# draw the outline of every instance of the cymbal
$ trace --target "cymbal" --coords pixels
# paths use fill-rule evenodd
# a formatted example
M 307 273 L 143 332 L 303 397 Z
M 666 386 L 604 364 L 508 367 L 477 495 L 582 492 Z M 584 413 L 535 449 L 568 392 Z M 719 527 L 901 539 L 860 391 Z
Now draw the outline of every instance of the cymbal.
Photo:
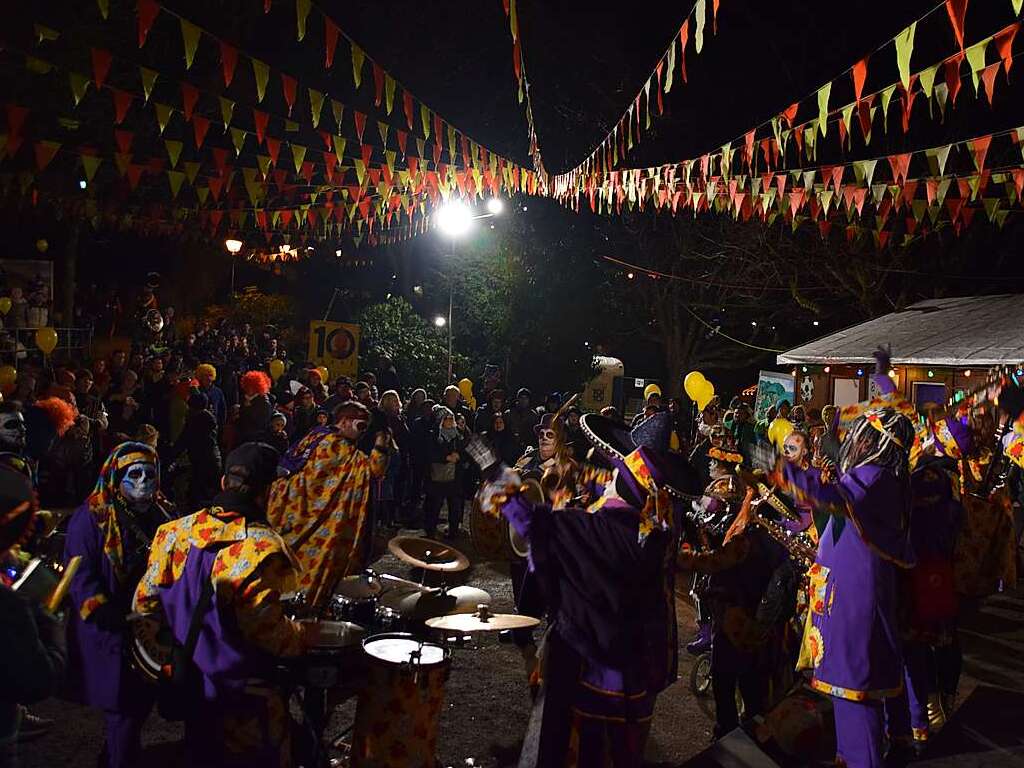
M 430 571 L 453 573 L 463 571 L 469 568 L 469 559 L 462 553 L 452 547 L 441 542 L 421 537 L 399 536 L 390 540 L 388 544 L 389 551 L 400 560 L 410 565 Z
M 378 596 L 382 592 L 383 587 L 379 579 L 375 575 L 359 574 L 342 578 L 335 586 L 334 593 L 350 599 L 364 599 Z
M 474 632 L 532 628 L 540 623 L 539 619 L 528 616 L 516 614 L 491 614 L 484 605 L 482 609 L 472 614 L 455 614 L 429 619 L 425 622 L 428 627 L 444 631 L 468 633 Z
M 459 586 L 442 593 L 435 591 L 425 591 L 412 586 L 393 588 L 383 593 L 380 598 L 380 604 L 396 611 L 402 618 L 420 621 L 452 614 L 470 614 L 476 612 L 480 605 L 490 605 L 491 595 L 483 590 L 468 586 Z

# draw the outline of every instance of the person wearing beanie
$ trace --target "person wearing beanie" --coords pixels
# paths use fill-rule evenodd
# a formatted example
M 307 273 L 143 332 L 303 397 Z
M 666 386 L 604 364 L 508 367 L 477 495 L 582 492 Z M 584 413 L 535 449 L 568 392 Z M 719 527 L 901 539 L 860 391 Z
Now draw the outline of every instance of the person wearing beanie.
M 279 411 L 275 411 L 271 417 L 270 422 L 267 442 L 282 454 L 286 453 L 290 445 L 287 429 L 288 420 L 286 415 Z
M 189 473 L 189 509 L 197 509 L 207 504 L 217 492 L 217 486 L 221 473 L 221 454 L 217 437 L 217 425 L 206 395 L 194 389 L 188 399 L 188 411 L 184 427 L 165 458 L 172 467 L 182 454 L 188 455 Z
M 192 658 L 203 685 L 191 703 L 185 721 L 185 765 L 203 768 L 230 766 L 290 766 L 290 731 L 287 698 L 275 681 L 278 659 L 303 654 L 307 644 L 304 626 L 286 617 L 280 595 L 296 590 L 296 574 L 284 540 L 266 523 L 267 499 L 277 474 L 278 452 L 264 443 L 244 443 L 227 455 L 220 491 L 207 508 L 161 526 L 156 533 L 145 573 L 135 592 L 133 608 L 147 620 L 167 625 L 176 642 L 184 647 L 193 615 L 199 615 L 199 633 Z M 259 723 L 255 728 L 239 727 L 248 722 Z
M 373 524 L 369 509 L 371 480 L 382 478 L 386 474 L 391 437 L 386 431 L 375 434 L 369 456 L 358 447 L 371 422 L 371 413 L 360 403 L 351 400 L 335 409 L 333 425 L 314 428 L 306 437 L 295 444 L 282 459 L 279 470 L 284 477 L 271 488 L 267 518 L 293 551 L 299 570 L 299 589 L 305 591 L 307 604 L 318 611 L 329 601 L 339 578 L 361 572 L 366 565 Z
M 154 702 L 154 692 L 129 665 L 127 653 L 131 636 L 127 621 L 135 588 L 144 570 L 153 534 L 168 519 L 156 501 L 159 487 L 159 465 L 156 450 L 142 443 L 128 442 L 117 446 L 104 464 L 92 493 L 70 518 L 65 544 L 65 563 L 80 555 L 82 562 L 71 583 L 68 637 L 73 676 L 71 689 L 77 699 L 103 712 L 105 723 L 105 743 L 99 764 L 111 768 L 128 768 L 136 765 L 141 756 L 141 730 Z
M 513 445 L 510 450 L 520 456 L 534 442 L 534 429 L 538 422 L 539 418 L 532 404 L 532 395 L 529 389 L 522 388 L 517 391 L 515 404 L 508 411 L 505 416 L 505 424 L 510 434 Z
M 223 391 L 214 383 L 217 378 L 217 369 L 211 364 L 205 363 L 196 367 L 195 376 L 199 384 L 199 391 L 209 399 L 209 407 L 215 416 L 218 428 L 223 428 L 227 419 L 227 403 Z
M 67 653 L 63 623 L 41 606 L 31 603 L 14 591 L 4 582 L 0 582 L 0 642 L 4 650 L 0 666 L 0 766 L 16 766 L 18 739 L 25 726 L 25 711 L 23 705 L 40 701 L 57 693 L 67 665 Z M 23 474 L 0 465 L 0 555 L 4 555 L 14 546 L 30 535 L 33 529 L 36 509 L 31 481 Z

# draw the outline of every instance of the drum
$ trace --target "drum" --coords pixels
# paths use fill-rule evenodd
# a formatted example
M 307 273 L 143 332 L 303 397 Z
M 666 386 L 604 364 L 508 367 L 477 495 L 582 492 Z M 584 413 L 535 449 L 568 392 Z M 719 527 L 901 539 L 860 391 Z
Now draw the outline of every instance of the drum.
M 146 682 L 155 684 L 159 680 L 163 667 L 171 663 L 171 659 L 174 639 L 170 627 L 165 624 L 158 615 L 142 615 L 134 618 L 131 623 L 131 641 L 129 649 L 129 659 L 132 666 Z
M 367 669 L 367 682 L 358 697 L 352 744 L 351 768 L 433 768 L 437 765 L 436 754 L 438 724 L 443 704 L 444 690 L 450 670 L 450 651 L 434 643 L 420 642 L 408 634 L 391 633 L 368 637 L 363 643 Z
M 374 626 L 375 630 L 379 632 L 386 633 L 401 632 L 404 628 L 404 621 L 399 611 L 394 608 L 383 605 L 377 605 Z
M 350 622 L 338 621 L 321 621 L 309 619 L 303 619 L 298 622 L 305 626 L 307 632 L 311 635 L 310 648 L 297 664 L 304 684 L 313 688 L 327 689 L 339 685 L 346 672 L 353 672 L 358 665 L 360 644 L 366 633 L 363 627 Z
M 331 620 L 351 622 L 367 628 L 374 626 L 378 597 L 382 590 L 382 585 L 376 577 L 368 575 L 357 575 L 344 578 L 338 582 L 325 612 Z
M 511 561 L 520 557 L 512 546 L 512 538 L 508 521 L 503 517 L 494 517 L 485 513 L 481 507 L 478 500 L 474 498 L 469 517 L 470 538 L 481 560 L 488 561 Z

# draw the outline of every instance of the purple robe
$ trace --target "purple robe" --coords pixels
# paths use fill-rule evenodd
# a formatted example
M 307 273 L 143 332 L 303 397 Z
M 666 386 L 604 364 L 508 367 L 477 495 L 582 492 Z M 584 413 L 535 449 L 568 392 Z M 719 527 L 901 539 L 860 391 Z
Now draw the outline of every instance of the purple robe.
M 520 766 L 564 764 L 570 743 L 578 739 L 580 752 L 585 752 L 610 724 L 625 728 L 618 736 L 633 745 L 613 764 L 640 765 L 644 738 L 657 694 L 675 680 L 677 672 L 677 645 L 674 594 L 674 564 L 679 532 L 656 530 L 639 543 L 639 511 L 623 503 L 611 502 L 592 513 L 578 508 L 553 511 L 549 505 L 532 505 L 518 496 L 501 509 L 514 528 L 530 542 L 530 564 L 540 584 L 553 618 L 549 640 L 551 653 L 542 696 L 543 705 L 531 727 L 535 740 L 528 736 Z

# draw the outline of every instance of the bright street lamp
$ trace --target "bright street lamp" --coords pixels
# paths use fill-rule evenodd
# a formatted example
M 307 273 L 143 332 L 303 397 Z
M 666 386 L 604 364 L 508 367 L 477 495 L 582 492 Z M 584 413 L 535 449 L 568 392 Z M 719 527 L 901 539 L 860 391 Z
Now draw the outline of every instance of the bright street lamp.
M 436 214 L 436 223 L 441 232 L 452 239 L 466 235 L 472 226 L 473 215 L 469 207 L 460 200 L 452 200 L 441 207 Z
M 490 199 L 489 199 L 486 206 L 489 213 L 493 215 L 499 215 L 503 209 L 503 201 L 499 198 L 495 197 Z
M 443 316 L 439 315 L 434 317 L 434 325 L 438 328 L 443 328 L 447 323 L 447 319 Z
M 243 246 L 242 241 L 235 239 L 227 239 L 225 242 L 225 246 L 228 252 L 233 255 L 237 255 L 241 250 Z

